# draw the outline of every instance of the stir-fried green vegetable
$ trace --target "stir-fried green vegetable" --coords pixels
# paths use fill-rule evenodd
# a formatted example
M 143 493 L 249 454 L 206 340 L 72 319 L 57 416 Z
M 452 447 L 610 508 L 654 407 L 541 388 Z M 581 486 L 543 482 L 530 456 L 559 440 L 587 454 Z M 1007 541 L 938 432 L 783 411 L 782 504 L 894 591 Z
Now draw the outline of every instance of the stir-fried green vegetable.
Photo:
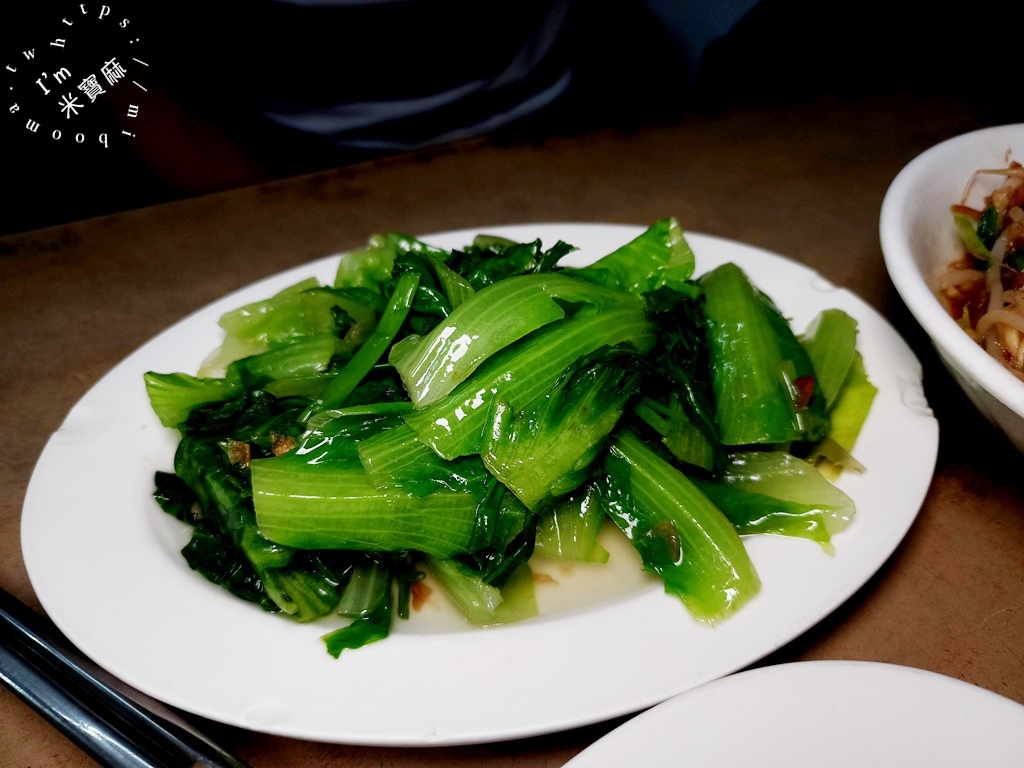
M 172 472 L 158 472 L 156 498 L 165 510 L 194 527 L 183 555 L 194 570 L 242 598 L 305 622 L 334 613 L 350 623 L 323 636 L 332 655 L 387 637 L 396 617 L 407 617 L 418 580 L 428 572 L 472 624 L 485 625 L 526 619 L 538 613 L 530 562 L 535 554 L 597 564 L 609 558 L 597 535 L 609 520 L 632 542 L 644 563 L 699 621 L 718 621 L 758 594 L 760 582 L 740 537 L 768 533 L 808 538 L 827 547 L 853 514 L 853 504 L 816 467 L 858 466 L 849 454 L 875 394 L 856 348 L 856 322 L 840 310 L 827 310 L 801 335 L 735 264 L 724 264 L 696 279 L 694 255 L 675 219 L 665 219 L 586 268 L 559 266 L 571 244 L 519 243 L 483 234 L 451 253 L 397 232 L 371 238 L 366 248 L 342 257 L 332 286 L 309 280 L 223 316 L 224 342 L 197 374 L 150 372 L 144 382 L 160 423 L 181 433 Z

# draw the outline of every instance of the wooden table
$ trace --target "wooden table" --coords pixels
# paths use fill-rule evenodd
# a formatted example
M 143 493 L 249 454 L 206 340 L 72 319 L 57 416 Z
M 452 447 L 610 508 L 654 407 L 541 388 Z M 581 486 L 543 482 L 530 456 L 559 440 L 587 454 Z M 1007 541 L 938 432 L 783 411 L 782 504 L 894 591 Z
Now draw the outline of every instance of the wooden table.
M 891 179 L 908 160 L 935 142 L 981 125 L 981 120 L 956 101 L 891 98 L 845 102 L 828 98 L 811 104 L 685 117 L 678 124 L 501 145 L 486 140 L 0 238 L 0 446 L 0 585 L 38 608 L 21 556 L 18 523 L 27 483 L 44 443 L 73 405 L 102 374 L 165 326 L 233 289 L 307 260 L 362 245 L 369 234 L 389 228 L 415 233 L 533 221 L 617 222 L 643 225 L 665 215 L 676 215 L 686 229 L 749 242 L 808 264 L 838 285 L 850 288 L 888 317 L 925 364 L 926 392 L 940 421 L 941 443 L 936 473 L 918 519 L 895 554 L 868 584 L 818 626 L 769 657 L 764 663 L 809 659 L 863 659 L 903 664 L 951 675 L 1024 703 L 1024 598 L 1024 501 L 1018 477 L 1022 459 L 978 417 L 941 366 L 886 277 L 876 228 L 882 197 Z M 213 732 L 254 766 L 560 766 L 617 722 L 517 742 L 455 748 L 383 749 L 309 743 L 213 726 Z M 9 692 L 0 692 L 0 765 L 37 767 L 89 765 L 89 760 Z

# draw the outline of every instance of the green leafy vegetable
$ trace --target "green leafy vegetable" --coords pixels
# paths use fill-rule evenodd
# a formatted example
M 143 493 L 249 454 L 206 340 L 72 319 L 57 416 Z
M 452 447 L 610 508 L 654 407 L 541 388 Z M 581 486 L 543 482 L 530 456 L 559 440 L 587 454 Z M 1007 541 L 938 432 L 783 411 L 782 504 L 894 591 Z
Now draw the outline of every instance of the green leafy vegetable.
M 569 367 L 553 388 L 531 407 L 516 412 L 503 403 L 495 403 L 494 416 L 486 432 L 481 453 L 485 466 L 531 510 L 540 511 L 545 504 L 580 487 L 590 474 L 591 467 L 602 451 L 608 436 L 618 423 L 627 404 L 637 391 L 639 376 L 635 352 L 612 348 L 600 350 Z
M 560 240 L 551 247 L 482 234 L 460 250 L 447 251 L 398 232 L 372 236 L 365 247 L 341 257 L 332 286 L 306 280 L 222 316 L 225 339 L 196 374 L 147 372 L 144 383 L 156 415 L 180 435 L 172 472 L 158 471 L 154 496 L 164 510 L 193 529 L 182 556 L 198 574 L 264 609 L 304 622 L 331 616 L 346 624 L 323 634 L 331 656 L 384 639 L 432 584 L 475 626 L 525 620 L 539 614 L 531 561 L 535 554 L 577 564 L 609 561 L 601 530 L 628 538 L 649 570 L 702 622 L 718 622 L 755 597 L 761 585 L 741 536 L 773 534 L 805 538 L 828 547 L 854 514 L 851 500 L 826 480 L 843 468 L 862 469 L 851 454 L 875 393 L 856 347 L 857 322 L 839 310 L 826 310 L 799 338 L 774 303 L 733 263 L 694 278 L 695 258 L 677 221 L 668 217 L 584 268 L 559 263 L 575 247 Z
M 629 430 L 618 434 L 605 460 L 607 473 L 602 492 L 608 514 L 640 552 L 645 568 L 663 577 L 667 591 L 679 597 L 696 618 L 706 621 L 721 620 L 759 592 L 760 580 L 736 531 L 730 522 L 684 474 L 649 447 Z
M 554 501 L 555 502 L 538 519 L 535 547 L 535 553 L 542 556 L 572 561 L 602 563 L 608 562 L 609 552 L 599 541 L 599 536 L 607 518 L 596 485 L 592 483 Z
M 705 294 L 706 331 L 711 363 L 711 377 L 716 406 L 716 421 L 722 443 L 728 446 L 786 444 L 796 441 L 820 439 L 827 431 L 823 397 L 814 376 L 813 366 L 783 317 L 769 300 L 755 288 L 740 268 L 728 262 L 705 275 L 698 281 Z
M 826 409 L 831 407 L 842 389 L 856 354 L 857 325 L 855 320 L 841 310 L 829 309 L 820 313 L 811 324 L 801 340 L 809 358 L 816 379 L 824 394 Z
M 964 213 L 956 212 L 953 216 L 954 223 L 959 236 L 968 253 L 981 260 L 987 262 L 991 256 L 990 249 L 979 236 L 976 221 Z
M 567 316 L 567 305 L 593 305 L 594 311 L 626 303 L 622 293 L 602 290 L 572 277 L 555 274 L 534 274 L 508 278 L 475 294 L 424 337 L 410 334 L 392 347 L 389 361 L 400 374 L 410 398 L 417 408 L 423 408 L 447 395 L 486 359 L 541 327 Z M 580 306 L 574 306 L 573 313 L 581 312 Z

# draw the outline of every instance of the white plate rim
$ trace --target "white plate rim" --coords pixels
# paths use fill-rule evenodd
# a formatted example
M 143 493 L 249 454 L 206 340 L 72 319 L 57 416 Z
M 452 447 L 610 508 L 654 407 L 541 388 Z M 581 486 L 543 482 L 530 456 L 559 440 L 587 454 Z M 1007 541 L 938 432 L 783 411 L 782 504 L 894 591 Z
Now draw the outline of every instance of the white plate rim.
M 608 768 L 625 764 L 642 764 L 651 768 L 690 764 L 761 768 L 807 766 L 919 765 L 948 766 L 979 764 L 1002 768 L 1021 765 L 1024 760 L 1024 742 L 1018 736 L 1024 728 L 1024 705 L 969 682 L 932 671 L 898 664 L 858 660 L 813 660 L 750 669 L 702 685 L 674 697 L 630 719 L 592 744 L 566 763 L 565 768 Z
M 22 554 L 37 597 L 56 624 L 83 652 L 128 684 L 168 704 L 220 722 L 267 733 L 330 742 L 385 746 L 416 746 L 470 744 L 532 736 L 594 723 L 645 709 L 683 691 L 750 665 L 804 632 L 846 601 L 884 564 L 910 528 L 929 487 L 937 453 L 938 426 L 923 396 L 920 363 L 888 322 L 862 300 L 805 267 L 764 249 L 687 231 L 700 274 L 723 260 L 737 261 L 800 328 L 822 307 L 841 307 L 859 320 L 866 366 L 880 393 L 855 453 L 869 466 L 865 476 L 844 476 L 840 484 L 858 503 L 857 520 L 837 538 L 834 558 L 807 542 L 771 537 L 748 539 L 748 547 L 765 584 L 761 594 L 738 614 L 712 629 L 695 624 L 677 601 L 653 589 L 605 607 L 474 633 L 419 635 L 397 633 L 387 640 L 331 660 L 317 640 L 323 629 L 266 615 L 191 574 L 176 552 L 187 538 L 183 527 L 158 511 L 148 498 L 153 470 L 168 468 L 174 439 L 148 411 L 141 380 L 144 370 L 193 370 L 220 339 L 215 322 L 221 313 L 311 275 L 330 280 L 337 254 L 288 270 L 221 298 L 164 331 L 113 368 L 76 404 L 43 451 L 26 493 L 22 522 Z M 615 224 L 545 223 L 465 229 L 420 237 L 443 247 L 459 247 L 479 232 L 579 245 L 578 263 L 586 262 L 641 233 L 644 227 Z M 628 659 L 607 669 L 610 638 L 630 648 Z M 403 696 L 390 698 L 377 688 L 389 677 L 401 682 Z M 112 472 L 110 458 L 119 453 L 132 471 Z M 196 644 L 195 633 L 213 634 L 223 645 Z M 275 659 L 263 674 L 254 672 L 253 660 Z M 783 594 L 793 582 L 808 594 Z M 881 486 L 896 478 L 901 484 L 881 492 Z M 185 337 L 190 348 L 169 347 Z M 665 657 L 679 656 L 668 670 Z M 354 702 L 336 692 L 353 692 Z M 186 658 L 189 646 L 201 652 Z

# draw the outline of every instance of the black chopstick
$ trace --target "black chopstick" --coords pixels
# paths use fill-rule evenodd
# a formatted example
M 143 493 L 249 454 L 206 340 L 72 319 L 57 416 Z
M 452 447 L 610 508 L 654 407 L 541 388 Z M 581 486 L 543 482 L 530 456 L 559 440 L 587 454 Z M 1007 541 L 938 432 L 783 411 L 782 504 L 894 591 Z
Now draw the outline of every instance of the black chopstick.
M 246 764 L 219 746 L 174 712 L 119 683 L 77 651 L 50 621 L 0 588 L 0 681 L 101 765 L 113 768 L 249 768 Z

